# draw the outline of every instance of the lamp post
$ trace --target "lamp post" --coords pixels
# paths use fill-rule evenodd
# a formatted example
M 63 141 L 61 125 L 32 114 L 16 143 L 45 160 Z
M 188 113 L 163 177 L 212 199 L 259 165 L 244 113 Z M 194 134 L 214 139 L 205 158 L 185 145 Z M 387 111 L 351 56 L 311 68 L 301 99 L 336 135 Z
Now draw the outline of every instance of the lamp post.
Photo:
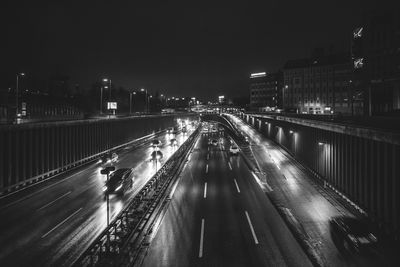
M 145 92 L 145 112 L 148 113 L 148 94 L 147 89 L 142 88 L 140 91 L 143 92 Z
M 104 113 L 103 112 L 103 107 L 102 109 L 103 105 L 103 85 L 101 85 L 100 100 L 100 114 Z
M 18 93 L 19 95 L 19 79 L 20 75 L 21 77 L 25 76 L 25 73 L 17 73 L 16 76 L 16 119 L 18 118 L 19 112 Z
M 116 169 L 115 168 L 114 166 L 109 166 L 104 169 L 101 170 L 101 174 L 106 175 L 107 179 L 106 186 L 108 185 L 109 178 L 109 174 Z M 107 204 L 107 228 L 109 225 L 109 197 L 108 188 L 106 188 L 105 192 Z
M 132 95 L 136 95 L 136 92 L 132 91 L 134 92 L 130 92 L 130 112 L 129 112 L 131 115 L 132 111 Z
M 112 83 L 111 79 L 105 78 L 104 77 L 103 82 L 105 82 L 109 84 L 109 99 L 108 99 L 110 102 L 111 98 L 111 93 L 112 87 Z

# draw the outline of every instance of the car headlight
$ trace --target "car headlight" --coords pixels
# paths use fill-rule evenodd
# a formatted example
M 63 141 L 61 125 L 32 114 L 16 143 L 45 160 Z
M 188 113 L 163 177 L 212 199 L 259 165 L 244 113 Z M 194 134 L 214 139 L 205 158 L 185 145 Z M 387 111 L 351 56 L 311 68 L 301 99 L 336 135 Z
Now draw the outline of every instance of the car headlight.
M 117 187 L 116 187 L 115 191 L 118 191 L 122 188 L 122 184 L 121 184 Z

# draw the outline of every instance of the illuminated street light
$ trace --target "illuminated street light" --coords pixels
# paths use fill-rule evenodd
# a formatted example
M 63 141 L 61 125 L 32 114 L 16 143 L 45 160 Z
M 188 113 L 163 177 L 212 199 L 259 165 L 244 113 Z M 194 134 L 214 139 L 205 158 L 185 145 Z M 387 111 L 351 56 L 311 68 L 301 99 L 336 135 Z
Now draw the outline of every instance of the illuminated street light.
M 130 112 L 129 112 L 131 115 L 132 111 L 132 102 L 133 98 L 132 100 L 132 95 L 136 95 L 136 92 L 134 91 L 129 93 L 130 97 Z
M 111 79 L 107 78 L 103 78 L 102 81 L 108 83 L 109 85 L 109 99 L 108 99 L 110 102 L 111 98 L 112 83 Z
M 295 133 L 291 130 L 288 132 L 291 134 Z
M 318 142 L 318 145 L 321 146 L 327 144 L 323 142 Z
M 19 116 L 19 106 L 18 102 L 19 86 L 19 77 L 21 77 L 25 76 L 25 73 L 17 73 L 16 76 L 16 120 Z

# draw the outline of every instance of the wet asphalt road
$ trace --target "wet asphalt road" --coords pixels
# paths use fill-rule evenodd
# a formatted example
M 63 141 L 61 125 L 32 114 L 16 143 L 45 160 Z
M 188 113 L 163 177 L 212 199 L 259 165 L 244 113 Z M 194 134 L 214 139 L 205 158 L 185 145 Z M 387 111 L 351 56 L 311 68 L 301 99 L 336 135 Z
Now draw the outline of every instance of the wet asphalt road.
M 271 203 L 254 178 L 253 174 L 240 156 L 229 156 L 227 152 L 228 145 L 226 138 L 222 144 L 216 146 L 208 145 L 208 137 L 204 136 L 197 143 L 188 163 L 182 173 L 180 180 L 170 204 L 149 248 L 148 253 L 143 263 L 144 266 L 312 266 L 307 257 Z
M 70 266 L 106 226 L 106 203 L 102 190 L 106 178 L 100 174 L 101 163 L 92 163 L 57 177 L 49 181 L 6 198 L 0 199 L 0 266 Z M 123 152 L 119 153 L 119 160 L 113 165 L 117 168 L 133 168 L 134 182 L 133 188 L 128 191 L 121 197 L 113 195 L 110 198 L 110 222 L 116 216 L 151 177 L 156 171 L 155 163 L 149 161 L 152 149 L 150 142 L 140 147 L 134 148 L 127 147 Z M 164 155 L 161 164 L 166 161 L 176 148 L 171 146 L 169 140 L 175 137 L 180 145 L 188 136 L 180 134 L 176 136 L 164 134 L 158 138 L 162 143 L 161 150 Z M 156 167 L 160 168 L 160 162 Z

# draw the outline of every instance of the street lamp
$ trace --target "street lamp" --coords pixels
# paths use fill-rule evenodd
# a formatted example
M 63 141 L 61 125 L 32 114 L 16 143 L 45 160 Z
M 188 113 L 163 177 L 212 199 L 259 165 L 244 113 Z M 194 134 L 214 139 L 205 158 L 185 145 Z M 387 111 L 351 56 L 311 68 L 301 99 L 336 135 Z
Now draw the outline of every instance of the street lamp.
M 20 75 L 21 77 L 25 76 L 25 73 L 17 73 L 16 76 L 16 118 L 18 118 L 19 114 L 19 106 L 18 102 L 19 86 L 19 79 Z
M 115 171 L 115 167 L 113 166 L 109 166 L 104 169 L 101 170 L 101 174 L 106 175 L 107 179 L 107 180 L 104 192 L 105 192 L 107 204 L 107 228 L 109 225 L 109 196 L 108 187 L 107 189 L 109 178 L 109 174 L 113 171 Z
M 136 92 L 134 91 L 132 92 L 130 92 L 130 113 L 129 111 L 130 115 L 132 112 L 132 95 L 136 95 Z
M 109 102 L 111 99 L 111 93 L 112 87 L 112 83 L 111 79 L 105 78 L 103 78 L 103 82 L 105 82 L 109 84 Z
M 142 88 L 140 91 L 143 92 L 145 92 L 145 110 L 147 114 L 148 112 L 148 93 L 147 89 Z

